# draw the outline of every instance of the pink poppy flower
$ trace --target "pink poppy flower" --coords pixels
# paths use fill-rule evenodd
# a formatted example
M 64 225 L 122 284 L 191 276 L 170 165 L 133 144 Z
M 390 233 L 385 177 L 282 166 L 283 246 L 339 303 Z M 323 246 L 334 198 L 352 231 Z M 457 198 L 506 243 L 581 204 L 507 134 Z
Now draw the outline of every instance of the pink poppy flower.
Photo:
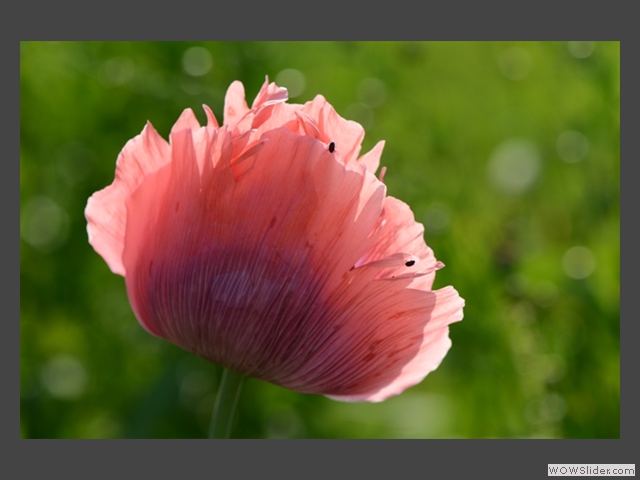
M 287 90 L 266 81 L 249 109 L 241 82 L 233 82 L 226 95 L 223 127 L 219 125 L 210 108 L 204 107 L 209 124 L 202 128 L 191 109 L 185 110 L 171 130 L 169 144 L 148 123 L 140 134 L 127 143 L 118 158 L 114 183 L 90 197 L 86 210 L 90 243 L 114 272 L 125 277 L 128 295 L 136 316 L 146 330 L 204 358 L 235 371 L 300 392 L 318 394 L 345 401 L 381 401 L 416 384 L 439 365 L 449 349 L 448 325 L 461 319 L 464 302 L 453 287 L 431 290 L 436 270 L 443 266 L 423 240 L 423 228 L 406 204 L 386 194 L 386 186 L 375 175 L 384 143 L 380 142 L 369 152 L 359 157 L 364 132 L 360 124 L 342 119 L 321 95 L 303 105 L 286 104 Z

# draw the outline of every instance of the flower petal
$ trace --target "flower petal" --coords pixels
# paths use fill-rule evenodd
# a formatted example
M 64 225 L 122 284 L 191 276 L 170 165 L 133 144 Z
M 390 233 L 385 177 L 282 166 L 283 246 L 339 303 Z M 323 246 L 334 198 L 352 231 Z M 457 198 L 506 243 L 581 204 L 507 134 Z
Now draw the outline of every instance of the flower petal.
M 279 87 L 274 83 L 269 83 L 267 76 L 265 82 L 261 88 L 252 105 L 252 109 L 256 109 L 264 105 L 269 105 L 281 102 L 285 102 L 288 98 L 288 93 L 287 89 L 283 87 Z
M 380 158 L 385 144 L 384 140 L 377 143 L 370 151 L 360 157 L 357 162 L 361 164 L 365 164 L 369 172 L 374 173 L 376 172 L 379 166 L 380 162 Z M 379 179 L 382 181 L 382 178 Z
M 440 364 L 451 346 L 448 325 L 463 318 L 463 312 L 464 302 L 453 287 L 447 287 L 433 292 L 435 296 L 435 305 L 425 326 L 419 349 L 413 358 L 403 366 L 400 373 L 392 382 L 376 391 L 361 394 L 333 395 L 327 395 L 332 399 L 352 402 L 361 401 L 378 402 L 399 394 L 408 388 L 421 382 L 427 374 L 436 369 Z M 388 355 L 394 352 L 391 350 Z
M 89 199 L 85 212 L 88 223 L 89 242 L 103 258 L 113 272 L 124 276 L 126 272 L 122 261 L 127 223 L 127 215 L 126 202 L 129 196 L 137 189 L 147 176 L 157 171 L 170 161 L 171 153 L 168 143 L 160 137 L 151 124 L 147 123 L 141 134 L 135 137 L 126 144 L 118 157 L 114 182 L 109 186 L 102 190 L 93 194 Z
M 437 263 L 432 250 L 424 243 L 424 229 L 423 225 L 415 221 L 413 213 L 407 204 L 393 197 L 386 197 L 380 223 L 375 235 L 375 242 L 358 261 L 356 265 L 362 265 L 381 260 L 400 252 L 412 255 L 420 260 L 409 269 L 403 265 L 380 272 L 379 278 L 385 277 L 389 278 L 407 273 L 425 273 L 426 279 L 425 289 L 430 289 L 435 277 L 435 271 L 445 265 Z
M 322 95 L 317 95 L 313 101 L 309 102 L 302 107 L 302 111 L 314 119 L 322 135 L 319 139 L 326 143 L 334 142 L 336 146 L 336 150 L 341 154 L 345 165 L 357 160 L 361 148 L 361 144 L 364 137 L 364 130 L 361 125 L 353 121 L 346 120 L 338 115 L 334 108 L 330 105 Z
M 215 116 L 213 112 L 209 106 L 205 105 L 203 105 L 203 110 L 204 108 L 207 118 L 208 122 L 207 126 L 215 128 L 219 128 L 219 125 Z
M 224 117 L 223 123 L 233 129 L 237 124 L 249 111 L 246 101 L 244 87 L 242 83 L 238 81 L 234 81 L 230 86 L 225 96 Z
M 183 111 L 183 112 L 172 128 L 171 133 L 185 129 L 196 130 L 200 129 L 200 125 L 192 109 L 188 108 Z

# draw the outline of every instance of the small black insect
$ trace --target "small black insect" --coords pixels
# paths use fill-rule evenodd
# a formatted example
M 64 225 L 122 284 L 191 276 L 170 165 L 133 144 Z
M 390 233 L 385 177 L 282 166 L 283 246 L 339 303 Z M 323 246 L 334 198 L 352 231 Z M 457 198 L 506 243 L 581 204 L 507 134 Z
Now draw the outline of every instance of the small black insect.
M 407 267 L 410 267 L 414 265 L 415 264 L 415 260 L 410 260 L 405 263 L 406 268 Z
M 335 149 L 335 144 L 334 142 L 330 142 L 329 147 L 328 149 L 330 153 L 333 153 Z

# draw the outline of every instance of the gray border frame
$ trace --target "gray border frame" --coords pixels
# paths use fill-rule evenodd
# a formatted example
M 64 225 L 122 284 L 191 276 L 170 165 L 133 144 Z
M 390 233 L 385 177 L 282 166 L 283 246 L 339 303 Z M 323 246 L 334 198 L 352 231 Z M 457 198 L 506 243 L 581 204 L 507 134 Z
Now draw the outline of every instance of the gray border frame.
M 4 455 L 4 470 L 22 479 L 61 473 L 67 478 L 152 478 L 187 478 L 193 474 L 211 478 L 239 478 L 270 473 L 283 477 L 302 478 L 315 475 L 352 476 L 463 478 L 482 474 L 494 478 L 538 478 L 546 476 L 547 463 L 637 463 L 638 426 L 636 381 L 637 349 L 632 346 L 638 329 L 629 297 L 632 288 L 627 280 L 627 301 L 621 303 L 621 380 L 625 379 L 621 404 L 621 440 L 297 440 L 268 441 L 244 440 L 217 441 L 177 440 L 19 440 L 19 420 L 13 388 L 3 396 L 3 431 L 9 446 Z M 564 0 L 560 2 L 448 2 L 444 5 L 394 1 L 390 4 L 364 4 L 356 9 L 333 1 L 302 7 L 292 3 L 213 3 L 166 5 L 159 4 L 46 2 L 13 5 L 14 13 L 3 15 L 5 31 L 19 30 L 3 45 L 4 61 L 19 63 L 19 40 L 414 40 L 621 40 L 621 53 L 627 60 L 638 58 L 637 47 L 632 40 L 631 3 Z M 11 313 L 2 324 L 3 354 L 10 359 L 18 359 L 19 322 L 11 321 L 14 307 L 19 311 L 19 284 L 7 280 L 4 298 Z M 13 150 L 20 145 L 12 139 L 19 134 L 19 93 L 19 80 L 11 75 L 3 76 L 9 86 L 3 90 L 7 108 L 3 109 L 8 127 L 2 130 Z M 632 187 L 634 162 L 628 162 L 623 177 L 628 188 L 620 190 L 628 213 L 638 190 Z M 626 88 L 623 131 L 631 138 L 632 106 L 637 104 L 635 89 Z M 8 385 L 19 387 L 19 371 L 11 360 L 3 364 Z M 624 84 L 639 85 L 635 61 L 624 66 Z M 19 255 L 5 254 L 5 272 L 19 270 Z M 637 158 L 637 145 L 629 141 L 621 145 L 625 158 Z M 626 245 L 637 244 L 637 234 L 630 226 L 623 231 Z M 2 178 L 7 185 L 1 191 L 14 191 L 11 173 Z M 627 263 L 621 272 L 628 277 L 633 269 L 627 248 Z M 13 218 L 14 206 L 5 218 Z

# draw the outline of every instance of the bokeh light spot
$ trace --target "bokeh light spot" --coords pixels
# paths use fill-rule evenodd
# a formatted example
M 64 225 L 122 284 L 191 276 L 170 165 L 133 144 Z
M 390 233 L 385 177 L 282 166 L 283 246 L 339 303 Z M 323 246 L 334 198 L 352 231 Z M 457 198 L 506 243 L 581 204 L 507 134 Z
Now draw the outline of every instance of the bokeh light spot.
M 366 130 L 372 127 L 374 122 L 374 117 L 373 110 L 368 106 L 364 104 L 360 103 L 356 103 L 351 105 L 346 108 L 344 117 L 348 120 L 352 120 L 357 122 Z
M 396 397 L 393 402 L 389 402 L 384 412 L 385 419 L 396 432 L 397 436 L 403 438 L 422 438 L 440 435 L 450 429 L 451 416 L 450 402 L 446 396 L 438 394 L 406 393 L 404 395 Z
M 265 422 L 266 438 L 298 438 L 304 435 L 305 430 L 303 422 L 298 413 L 292 408 L 288 406 L 279 405 L 269 414 Z
M 510 311 L 510 317 L 517 322 L 523 324 L 529 324 L 535 321 L 536 317 L 535 309 L 531 303 L 523 300 L 513 305 Z
M 84 393 L 87 381 L 87 374 L 84 365 L 80 361 L 73 357 L 68 355 L 58 355 L 49 360 L 42 368 L 40 379 L 43 386 L 52 396 L 63 399 L 73 399 L 78 397 Z
M 583 246 L 574 246 L 566 251 L 562 260 L 562 267 L 567 276 L 574 279 L 581 279 L 586 278 L 592 274 L 596 266 L 596 262 L 595 257 L 589 249 Z
M 98 78 L 104 85 L 111 86 L 118 86 L 126 84 L 132 80 L 135 72 L 134 62 L 128 57 L 115 57 L 104 62 L 98 72 Z
M 304 74 L 298 70 L 290 68 L 291 69 L 285 69 L 279 72 L 276 76 L 275 81 L 277 85 L 287 88 L 289 98 L 294 98 L 300 95 L 305 91 L 306 85 L 306 80 Z
M 450 222 L 450 213 L 445 204 L 435 203 L 429 206 L 424 216 L 424 221 L 425 229 L 428 233 L 436 235 L 441 234 L 447 230 Z
M 196 409 L 199 403 L 206 395 L 216 391 L 216 385 L 209 373 L 203 370 L 195 370 L 188 373 L 180 382 L 180 399 L 183 404 L 189 408 Z
M 540 404 L 540 414 L 543 421 L 552 423 L 560 421 L 565 416 L 567 409 L 566 402 L 562 396 L 556 393 L 550 393 L 544 396 Z
M 571 41 L 567 44 L 570 54 L 573 56 L 580 59 L 589 57 L 593 52 L 596 44 L 592 41 Z
M 47 196 L 40 195 L 32 198 L 26 202 L 21 209 L 20 218 L 20 231 L 22 239 L 35 249 L 45 253 L 52 252 L 62 246 L 67 239 L 69 219 L 67 214 L 60 206 Z
M 376 78 L 366 78 L 359 83 L 357 90 L 357 94 L 360 102 L 370 107 L 376 107 L 382 105 L 386 98 L 386 86 L 384 82 Z
M 213 60 L 210 52 L 205 47 L 192 47 L 185 51 L 183 58 L 183 67 L 186 73 L 192 76 L 200 76 L 204 75 L 210 71 L 213 65 Z
M 84 433 L 84 437 L 92 439 L 117 438 L 121 433 L 122 427 L 118 421 L 117 421 L 108 414 L 102 414 L 97 416 L 88 424 Z
M 541 158 L 536 144 L 526 139 L 511 138 L 501 143 L 491 154 L 488 166 L 488 172 L 490 180 L 496 189 L 504 193 L 516 195 L 524 193 L 532 187 L 540 174 L 541 166 Z
M 589 149 L 589 143 L 586 137 L 581 132 L 570 130 L 564 132 L 558 136 L 556 144 L 557 153 L 561 159 L 568 163 L 577 163 L 585 158 Z
M 531 56 L 528 51 L 520 47 L 510 47 L 501 52 L 498 58 L 498 68 L 502 75 L 512 81 L 518 81 L 527 77 L 531 70 L 532 66 Z
M 71 142 L 58 150 L 56 160 L 56 168 L 57 172 L 64 181 L 70 185 L 75 185 L 83 181 L 91 172 L 92 167 L 91 163 L 93 159 L 94 155 L 90 149 L 78 142 Z
M 564 359 L 560 355 L 552 354 L 542 355 L 539 361 L 540 361 L 543 379 L 548 383 L 555 383 L 559 381 L 564 377 L 566 370 L 566 365 Z

